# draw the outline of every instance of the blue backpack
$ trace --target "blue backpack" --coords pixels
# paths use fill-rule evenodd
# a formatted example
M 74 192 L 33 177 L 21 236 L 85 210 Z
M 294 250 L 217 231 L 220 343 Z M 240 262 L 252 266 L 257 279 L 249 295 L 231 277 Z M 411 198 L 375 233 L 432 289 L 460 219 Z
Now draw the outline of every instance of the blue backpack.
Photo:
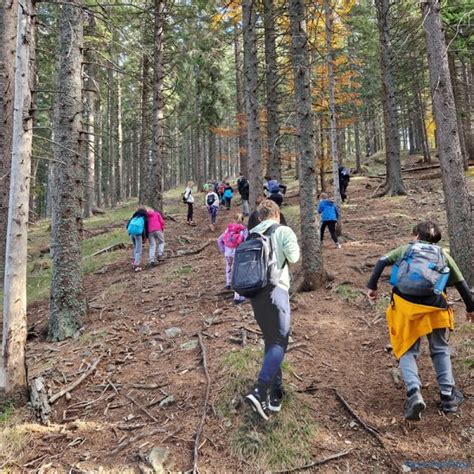
M 130 235 L 134 235 L 138 236 L 143 234 L 145 225 L 144 217 L 142 216 L 134 216 L 130 221 L 128 225 L 127 230 Z
M 270 180 L 268 183 L 268 189 L 270 193 L 271 194 L 275 194 L 280 192 L 280 185 L 278 181 L 276 180 Z
M 439 294 L 443 292 L 447 283 L 450 271 L 446 264 L 444 256 L 440 247 L 432 244 L 421 242 L 415 242 L 409 245 L 403 257 L 394 264 L 390 279 L 390 284 L 397 288 L 403 294 L 414 296 L 429 296 L 433 294 Z

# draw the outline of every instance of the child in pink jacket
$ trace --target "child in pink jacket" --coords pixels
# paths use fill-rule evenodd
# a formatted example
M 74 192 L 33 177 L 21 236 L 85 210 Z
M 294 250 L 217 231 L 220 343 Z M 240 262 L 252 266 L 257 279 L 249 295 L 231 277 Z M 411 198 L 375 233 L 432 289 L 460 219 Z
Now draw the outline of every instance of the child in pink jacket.
M 236 222 L 229 224 L 225 232 L 218 238 L 217 243 L 220 250 L 224 255 L 226 260 L 226 289 L 230 291 L 231 287 L 232 274 L 234 258 L 236 248 L 248 237 L 248 231 L 245 225 L 243 225 L 244 218 L 242 214 L 236 214 Z M 234 292 L 234 303 L 239 304 L 245 301 L 245 297 L 240 296 L 238 293 Z
M 165 242 L 164 237 L 164 230 L 165 224 L 162 215 L 157 211 L 151 208 L 147 208 L 147 222 L 148 236 L 150 244 L 149 251 L 149 265 L 152 266 L 156 265 L 155 255 L 157 249 L 158 257 L 158 261 L 163 261 L 164 257 L 163 255 Z

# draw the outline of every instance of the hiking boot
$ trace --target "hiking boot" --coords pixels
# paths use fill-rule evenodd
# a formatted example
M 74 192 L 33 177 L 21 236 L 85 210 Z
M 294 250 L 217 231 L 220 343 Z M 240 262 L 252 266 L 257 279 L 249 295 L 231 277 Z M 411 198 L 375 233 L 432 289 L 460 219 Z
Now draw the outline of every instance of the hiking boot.
M 142 268 L 139 266 L 134 266 L 133 269 L 134 272 L 138 272 L 142 271 Z
M 281 388 L 276 388 L 271 390 L 269 400 L 269 410 L 273 412 L 279 412 L 281 409 L 284 392 Z
M 256 386 L 252 391 L 247 394 L 245 398 L 245 402 L 249 404 L 254 412 L 258 413 L 264 420 L 269 420 L 268 411 L 268 391 L 263 391 L 266 393 L 262 393 L 263 390 Z
M 230 289 L 231 291 L 231 285 L 226 285 L 225 288 L 225 290 L 229 291 Z
M 446 395 L 441 393 L 440 398 L 441 396 L 441 410 L 445 413 L 455 413 L 458 411 L 458 407 L 465 401 L 463 393 L 459 390 L 453 387 L 452 391 L 450 395 Z
M 158 264 L 154 261 L 150 261 L 149 263 L 148 261 L 147 267 L 150 268 L 154 267 Z
M 162 255 L 158 255 L 158 260 L 159 262 L 163 262 L 165 259 L 166 258 Z
M 246 299 L 244 298 L 242 299 L 234 299 L 234 304 L 237 305 L 241 305 L 239 304 L 245 303 Z
M 408 393 L 408 398 L 405 403 L 405 419 L 412 421 L 417 421 L 421 420 L 421 412 L 425 410 L 426 406 L 419 389 L 415 389 Z
M 336 243 L 335 245 L 336 249 L 341 249 L 341 247 L 342 247 L 340 243 Z

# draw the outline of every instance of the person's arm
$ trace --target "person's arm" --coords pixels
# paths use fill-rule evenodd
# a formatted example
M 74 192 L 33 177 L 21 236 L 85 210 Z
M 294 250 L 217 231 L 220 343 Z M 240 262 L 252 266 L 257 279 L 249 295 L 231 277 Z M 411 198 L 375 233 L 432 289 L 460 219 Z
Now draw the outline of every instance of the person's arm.
M 322 212 L 322 205 L 321 200 L 318 205 L 317 211 L 320 215 Z
M 369 288 L 368 295 L 369 299 L 374 300 L 377 298 L 377 283 L 385 268 L 387 266 L 393 265 L 397 260 L 403 257 L 408 246 L 407 245 L 403 245 L 390 252 L 384 256 L 379 259 L 374 268 L 371 276 L 367 285 L 368 290 Z
M 339 218 L 339 210 L 337 205 L 335 205 L 335 209 L 336 219 L 338 222 Z
M 299 247 L 296 235 L 291 228 L 286 226 L 281 226 L 278 230 L 282 237 L 283 253 L 286 259 L 290 263 L 295 263 L 299 260 L 300 256 L 300 247 Z
M 474 303 L 472 294 L 468 285 L 464 278 L 460 269 L 455 261 L 447 252 L 443 251 L 443 255 L 445 256 L 446 262 L 450 270 L 450 274 L 447 286 L 455 286 L 461 297 L 466 307 L 466 314 L 468 321 L 474 322 Z
M 220 251 L 223 255 L 225 253 L 224 236 L 225 233 L 222 233 L 217 240 L 217 244 Z
M 164 232 L 165 226 L 165 221 L 162 215 L 160 214 L 162 213 L 157 212 L 158 218 L 158 219 L 163 230 Z
M 458 282 L 454 285 L 459 293 L 465 304 L 467 313 L 474 313 L 474 302 L 472 294 L 470 289 L 465 280 L 461 280 L 463 281 Z
M 282 194 L 286 194 L 287 188 L 287 186 L 280 183 L 279 186 L 279 187 L 282 191 Z

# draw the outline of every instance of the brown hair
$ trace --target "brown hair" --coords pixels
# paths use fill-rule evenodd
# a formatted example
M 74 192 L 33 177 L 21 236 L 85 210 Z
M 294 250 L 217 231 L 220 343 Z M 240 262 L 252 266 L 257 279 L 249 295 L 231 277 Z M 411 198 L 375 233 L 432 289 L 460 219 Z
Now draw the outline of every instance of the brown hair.
M 273 218 L 279 220 L 280 216 L 280 210 L 277 204 L 273 201 L 268 199 L 264 199 L 257 207 L 257 212 L 258 218 L 260 222 Z
M 322 200 L 328 199 L 328 194 L 324 192 L 322 192 L 319 197 L 320 197 L 321 201 Z
M 238 213 L 235 215 L 235 219 L 236 223 L 238 223 L 242 224 L 244 221 L 244 217 L 242 213 Z
M 436 243 L 440 241 L 442 237 L 441 231 L 439 227 L 436 223 L 429 221 L 424 221 L 414 226 L 412 232 L 414 236 L 418 236 L 419 240 L 426 241 L 432 243 Z

